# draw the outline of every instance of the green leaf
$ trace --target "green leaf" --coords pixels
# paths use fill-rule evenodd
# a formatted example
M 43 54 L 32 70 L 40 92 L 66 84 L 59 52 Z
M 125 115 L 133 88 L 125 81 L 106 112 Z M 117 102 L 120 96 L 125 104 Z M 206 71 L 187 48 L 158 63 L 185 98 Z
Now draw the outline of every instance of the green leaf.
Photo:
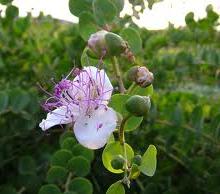
M 19 15 L 19 10 L 16 6 L 10 5 L 6 8 L 5 15 L 6 13 L 6 18 L 9 19 L 13 19 Z
M 89 57 L 87 53 L 88 47 L 86 47 L 83 51 L 83 52 L 81 56 L 81 65 L 84 66 L 94 66 L 98 64 L 99 62 L 99 60 Z
M 72 191 L 76 192 L 78 194 L 92 194 L 93 192 L 93 187 L 90 181 L 84 178 L 76 178 L 72 180 L 69 185 L 69 190 Z
M 20 174 L 30 174 L 36 171 L 36 165 L 34 159 L 30 156 L 23 156 L 25 157 L 21 157 L 19 161 L 18 168 Z
M 2 194 L 17 194 L 16 189 L 13 187 L 6 185 L 2 186 L 1 185 L 0 192 Z
M 14 0 L 0 0 L 0 4 L 5 5 L 6 5 L 12 2 Z
M 111 172 L 116 173 L 122 173 L 123 171 L 119 169 L 119 170 L 113 168 L 111 164 L 111 162 L 116 156 L 121 155 L 123 156 L 124 155 L 123 150 L 123 148 L 120 142 L 112 142 L 114 143 L 107 144 L 104 150 L 103 149 L 102 157 L 102 161 L 105 168 Z M 130 160 L 134 157 L 134 153 L 131 147 L 127 144 L 125 144 L 126 148 L 127 156 L 128 161 L 132 161 Z
M 129 114 L 127 110 L 126 109 L 125 104 L 127 100 L 128 100 L 130 96 L 126 94 L 117 94 L 113 95 L 109 104 L 109 106 L 113 108 L 116 112 L 118 112 L 123 116 L 125 117 L 126 116 Z
M 47 184 L 49 185 L 45 185 L 41 187 L 38 194 L 61 194 L 61 191 L 60 190 L 56 185 L 52 184 Z
M 52 166 L 47 173 L 47 182 L 52 183 L 63 183 L 66 179 L 68 171 L 66 168 L 58 166 Z
M 156 160 L 157 151 L 156 147 L 154 145 L 150 145 L 144 154 L 142 158 L 142 162 L 140 167 L 139 168 L 142 173 L 148 176 L 153 176 L 156 170 L 157 158 Z
M 65 138 L 63 142 L 61 144 L 61 148 L 64 149 L 68 150 L 72 152 L 73 152 L 74 147 L 77 143 L 75 138 L 71 137 L 66 137 L 68 138 Z
M 90 12 L 92 11 L 91 7 L 92 9 L 92 0 L 69 0 L 69 9 L 72 14 L 76 16 L 79 16 L 82 12 L 86 11 Z
M 68 161 L 67 168 L 74 173 L 74 175 L 82 177 L 87 175 L 90 171 L 90 166 L 89 161 L 85 158 L 81 156 L 76 156 L 78 157 L 73 157 Z
M 93 11 L 97 21 L 100 25 L 103 25 L 113 21 L 117 13 L 117 9 L 113 3 L 109 0 L 94 0 L 93 3 Z
M 74 156 L 81 156 L 85 157 L 90 163 L 94 158 L 94 151 L 84 147 L 82 145 L 78 144 L 74 146 L 73 153 Z
M 121 182 L 117 182 L 113 184 L 108 188 L 108 189 L 106 193 L 107 194 L 125 194 L 125 190 L 124 187 Z
M 18 88 L 14 89 L 9 92 L 9 105 L 14 112 L 16 112 L 16 113 L 21 111 L 26 108 L 28 104 L 30 101 L 30 97 L 28 93 Z
M 88 12 L 82 12 L 79 16 L 79 32 L 81 37 L 86 41 L 89 39 L 90 35 L 96 32 L 97 30 L 97 26 L 94 18 L 92 14 Z
M 123 38 L 123 39 L 127 41 L 129 45 L 131 50 L 134 54 L 139 54 L 137 53 L 141 52 L 142 48 L 142 40 L 141 40 L 139 32 L 134 29 L 134 28 L 129 27 L 127 28 L 122 29 L 122 30 L 120 34 Z
M 131 91 L 131 95 L 135 95 L 146 96 L 152 96 L 153 94 L 153 85 L 151 85 L 146 88 L 141 88 L 140 86 L 136 86 L 132 92 Z
M 57 166 L 66 167 L 68 161 L 72 158 L 72 154 L 71 152 L 67 150 L 62 149 L 60 150 L 59 150 L 53 154 L 51 161 L 51 165 Z
M 115 8 L 116 6 L 117 11 L 117 15 L 121 12 L 124 7 L 124 0 L 110 0 L 111 3 L 114 4 Z
M 132 131 L 138 128 L 143 120 L 143 117 L 139 117 L 131 116 L 126 122 L 124 128 L 125 131 Z
M 139 166 L 135 164 L 132 164 L 131 172 L 130 173 L 130 177 L 131 179 L 135 179 L 139 177 L 140 173 Z
M 0 113 L 6 110 L 7 106 L 8 106 L 9 98 L 7 93 L 3 91 L 1 91 L 0 94 Z
M 62 133 L 59 139 L 59 143 L 61 147 L 63 142 L 66 138 L 72 137 L 73 139 L 73 132 L 71 131 L 64 131 L 66 132 Z

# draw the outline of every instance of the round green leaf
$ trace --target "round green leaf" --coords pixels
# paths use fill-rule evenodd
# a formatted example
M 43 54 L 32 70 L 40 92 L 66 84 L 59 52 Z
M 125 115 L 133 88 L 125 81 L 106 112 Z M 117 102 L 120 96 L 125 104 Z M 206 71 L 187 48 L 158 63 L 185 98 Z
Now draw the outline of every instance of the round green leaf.
M 107 23 L 112 22 L 115 17 L 117 13 L 117 9 L 113 3 L 109 0 L 94 0 L 93 3 L 93 11 L 97 21 L 100 25 L 103 25 Z
M 19 14 L 19 10 L 16 6 L 10 5 L 8 6 L 7 7 L 5 13 L 7 18 L 10 19 L 12 19 L 18 16 Z
M 131 93 L 131 95 L 135 95 L 146 96 L 152 96 L 153 94 L 153 85 L 151 85 L 146 88 L 142 88 L 138 86 L 137 85 Z
M 41 187 L 38 194 L 61 194 L 61 191 L 60 190 L 56 185 L 52 184 L 47 184 L 49 185 L 45 185 Z
M 83 51 L 82 55 L 81 56 L 81 65 L 84 66 L 94 66 L 98 64 L 99 60 L 91 58 L 92 57 L 89 57 L 87 53 L 88 47 L 86 47 Z
M 119 14 L 122 10 L 124 7 L 124 0 L 110 0 L 115 6 L 117 10 L 117 14 Z
M 1 91 L 0 94 L 0 114 L 2 112 L 7 108 L 9 99 L 8 94 L 5 92 Z
M 93 187 L 90 181 L 84 178 L 76 178 L 72 180 L 69 185 L 69 190 L 72 191 L 76 192 L 78 194 L 92 194 L 93 192 Z
M 75 174 L 73 175 L 80 176 L 86 176 L 90 171 L 90 165 L 87 159 L 81 156 L 76 156 L 78 157 L 73 157 L 68 161 L 67 168 Z
M 86 41 L 89 39 L 90 35 L 96 32 L 97 30 L 97 26 L 92 14 L 88 12 L 82 12 L 79 16 L 79 32 L 82 38 Z
M 134 29 L 135 28 L 127 27 L 129 28 L 124 28 L 121 32 L 121 37 L 122 35 L 123 39 L 127 41 L 131 49 L 131 50 L 134 54 L 138 54 L 142 49 L 142 40 L 141 40 L 139 32 Z
M 62 141 L 61 146 L 62 149 L 64 149 L 68 150 L 72 152 L 74 148 L 74 147 L 77 143 L 75 138 L 71 137 L 68 137 L 63 140 L 65 141 Z
M 119 169 L 120 170 L 114 169 L 111 165 L 111 161 L 118 155 L 124 155 L 123 150 L 123 148 L 120 142 L 112 142 L 114 143 L 107 144 L 104 150 L 103 149 L 102 158 L 103 164 L 108 171 L 115 173 L 122 173 L 123 171 Z M 134 157 L 134 153 L 131 147 L 127 144 L 125 144 L 126 148 L 127 156 L 128 161 L 132 161 L 130 160 Z
M 125 107 L 125 104 L 127 100 L 128 100 L 130 96 L 126 94 L 117 94 L 113 95 L 109 104 L 109 106 L 113 108 L 114 110 L 118 112 L 124 116 L 128 115 L 129 114 Z
M 132 131 L 138 128 L 143 120 L 143 117 L 139 117 L 131 116 L 126 122 L 124 128 L 125 131 Z
M 36 171 L 36 165 L 34 159 L 30 156 L 23 156 L 25 157 L 21 157 L 19 161 L 18 169 L 20 174 L 28 174 L 32 173 Z
M 71 137 L 73 138 L 73 132 L 71 131 L 64 131 L 66 132 L 62 133 L 59 139 L 59 143 L 61 147 L 63 142 L 66 138 Z
M 47 173 L 47 181 L 50 183 L 63 183 L 66 179 L 68 171 L 64 167 L 56 166 L 52 166 Z
M 94 151 L 84 147 L 82 145 L 78 144 L 74 146 L 73 153 L 74 156 L 81 156 L 85 157 L 90 163 L 94 158 Z
M 108 189 L 106 193 L 107 194 L 125 194 L 125 190 L 124 187 L 121 182 L 117 182 L 113 184 L 108 188 Z
M 79 16 L 83 11 L 87 11 L 90 12 L 92 7 L 92 0 L 69 0 L 69 9 L 72 14 L 76 16 Z
M 155 146 L 154 145 L 150 145 L 144 154 L 142 158 L 142 162 L 140 167 L 139 168 L 142 173 L 148 176 L 153 176 L 156 170 L 157 158 L 156 159 L 157 151 L 157 150 Z
M 58 166 L 66 167 L 68 161 L 72 158 L 72 154 L 71 152 L 67 150 L 62 149 L 60 150 L 59 150 L 53 154 L 51 161 L 51 165 Z

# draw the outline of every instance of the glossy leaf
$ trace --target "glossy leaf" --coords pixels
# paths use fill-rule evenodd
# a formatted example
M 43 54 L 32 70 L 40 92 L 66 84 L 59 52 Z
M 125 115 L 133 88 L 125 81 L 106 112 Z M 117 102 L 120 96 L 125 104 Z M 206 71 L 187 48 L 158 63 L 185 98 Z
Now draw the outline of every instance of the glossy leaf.
M 82 12 L 87 11 L 91 11 L 92 4 L 92 0 L 69 0 L 69 9 L 72 14 L 76 16 L 79 16 Z
M 106 193 L 107 194 L 125 194 L 125 190 L 123 184 L 121 182 L 117 182 L 113 184 L 108 188 L 108 189 Z
M 78 144 L 74 146 L 73 153 L 74 156 L 81 156 L 85 157 L 90 163 L 94 158 L 94 151 L 84 147 L 82 145 Z
M 154 145 L 150 145 L 147 150 L 144 154 L 142 158 L 142 162 L 140 167 L 139 168 L 142 173 L 148 176 L 153 176 L 156 170 L 157 158 L 156 159 L 157 151 L 157 150 L 155 146 Z
M 76 156 L 78 157 L 72 157 L 68 162 L 67 166 L 68 170 L 72 171 L 74 175 L 84 177 L 82 176 L 86 176 L 89 172 L 90 170 L 90 166 L 89 161 L 85 158 L 81 156 Z
M 131 116 L 126 122 L 124 128 L 125 131 L 132 131 L 138 128 L 142 122 L 143 121 L 143 117 L 139 117 Z
M 72 157 L 72 153 L 69 151 L 64 149 L 60 149 L 62 150 L 59 150 L 53 154 L 51 161 L 51 165 L 53 166 L 57 166 L 66 167 L 67 163 Z
M 130 96 L 126 94 L 117 94 L 113 95 L 109 104 L 109 106 L 113 108 L 114 110 L 118 112 L 124 116 L 128 115 L 128 113 L 125 107 L 125 104 L 127 100 L 128 100 Z
M 45 185 L 41 187 L 38 194 L 61 194 L 61 191 L 60 190 L 56 185 L 52 184 L 47 184 L 49 185 Z
M 94 0 L 93 3 L 93 11 L 97 21 L 100 25 L 103 25 L 113 21 L 117 13 L 117 9 L 113 3 L 109 0 Z
M 124 40 L 126 40 L 128 43 L 132 52 L 135 54 L 137 54 L 141 52 L 142 48 L 142 40 L 141 40 L 139 32 L 133 28 L 129 27 L 128 28 L 124 28 L 121 32 L 122 33 L 120 33 Z
M 72 191 L 76 192 L 78 194 L 92 194 L 93 192 L 93 187 L 90 181 L 84 178 L 74 178 L 69 184 L 69 190 Z
M 133 89 L 135 90 L 132 90 L 131 95 L 136 95 L 145 96 L 149 96 L 153 95 L 153 85 L 151 85 L 146 88 L 142 88 L 138 86 Z
M 79 16 L 79 32 L 82 38 L 86 41 L 89 39 L 90 35 L 96 32 L 97 31 L 97 27 L 94 17 L 91 13 L 87 12 L 82 12 Z
M 119 169 L 120 170 L 114 169 L 111 165 L 111 161 L 118 155 L 124 155 L 123 151 L 123 147 L 122 146 L 119 142 L 112 142 L 114 143 L 107 144 L 104 150 L 103 149 L 102 157 L 102 161 L 106 169 L 113 173 L 122 173 L 123 171 Z M 134 153 L 131 147 L 127 144 L 126 143 L 127 158 L 130 162 L 134 155 Z
M 47 173 L 47 182 L 52 183 L 63 183 L 66 179 L 68 172 L 66 168 L 59 166 L 52 166 Z

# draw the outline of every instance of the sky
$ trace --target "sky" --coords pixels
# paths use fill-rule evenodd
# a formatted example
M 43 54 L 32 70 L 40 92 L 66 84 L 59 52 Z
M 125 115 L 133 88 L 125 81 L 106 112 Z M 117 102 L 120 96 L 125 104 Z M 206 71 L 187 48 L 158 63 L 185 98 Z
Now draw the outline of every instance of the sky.
M 154 30 L 163 29 L 167 27 L 170 21 L 175 27 L 184 26 L 186 21 L 184 20 L 185 16 L 188 12 L 193 11 L 196 19 L 205 17 L 206 15 L 205 9 L 208 4 L 213 4 L 214 10 L 220 13 L 220 0 L 162 0 L 164 1 L 154 4 L 152 10 L 147 9 L 140 15 L 140 19 L 138 20 L 134 18 L 133 21 L 141 27 L 145 27 L 150 30 Z M 20 15 L 25 16 L 28 12 L 32 12 L 32 16 L 38 16 L 41 10 L 47 15 L 51 15 L 55 18 L 64 20 L 75 23 L 78 22 L 78 18 L 72 15 L 69 11 L 68 4 L 68 0 L 14 0 L 13 4 L 19 7 Z M 128 14 L 132 14 L 131 6 L 128 2 L 128 0 L 125 0 L 126 3 L 121 15 L 122 16 L 127 13 Z M 4 6 L 0 5 L 0 9 L 4 10 Z M 146 8 L 147 6 L 147 0 L 146 2 Z

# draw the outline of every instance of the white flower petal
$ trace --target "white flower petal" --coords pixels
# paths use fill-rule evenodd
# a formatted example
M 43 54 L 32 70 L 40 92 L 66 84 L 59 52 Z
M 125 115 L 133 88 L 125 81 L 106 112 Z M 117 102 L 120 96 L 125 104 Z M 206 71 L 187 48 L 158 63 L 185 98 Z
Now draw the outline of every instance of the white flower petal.
M 71 115 L 70 111 L 68 111 L 68 107 L 67 106 L 63 106 L 59 108 L 58 108 L 47 114 L 47 118 L 42 120 L 42 121 L 39 125 L 44 131 L 52 127 L 53 126 L 63 124 L 67 124 L 73 122 L 73 118 L 74 119 Z
M 89 116 L 79 116 L 75 123 L 74 128 L 74 132 L 76 137 L 79 142 L 79 143 L 88 148 L 93 149 L 97 149 L 103 147 L 106 143 L 111 134 L 115 129 L 117 124 L 117 117 L 116 113 L 113 109 L 101 107 L 91 113 L 93 114 Z
M 96 84 L 101 91 L 101 97 L 102 103 L 100 104 L 104 104 L 107 105 L 109 100 L 111 97 L 113 89 L 113 87 L 107 75 L 103 69 L 101 70 L 100 70 L 93 66 L 83 67 L 83 72 L 80 73 L 80 75 L 76 76 L 73 81 L 80 80 L 84 82 L 88 82 L 92 77 L 92 80 L 94 80 Z

